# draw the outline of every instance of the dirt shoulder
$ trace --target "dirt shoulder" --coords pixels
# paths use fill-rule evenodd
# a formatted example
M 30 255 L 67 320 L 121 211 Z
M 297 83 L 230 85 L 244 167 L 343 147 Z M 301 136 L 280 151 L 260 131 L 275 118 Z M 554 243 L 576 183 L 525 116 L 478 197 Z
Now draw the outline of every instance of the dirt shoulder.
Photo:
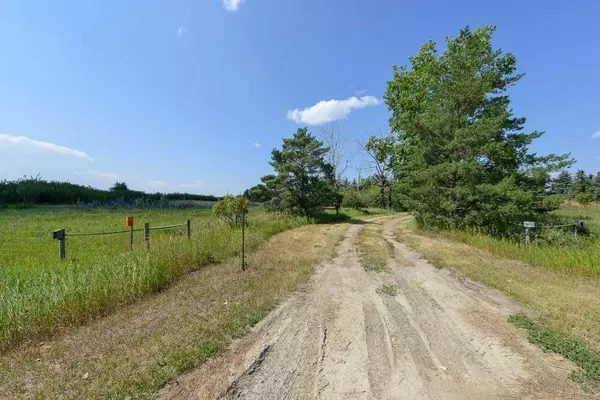
M 323 259 L 332 255 L 332 250 L 349 224 L 306 226 L 276 235 L 248 258 L 249 269 L 243 274 L 235 262 L 208 266 L 185 276 L 168 290 L 151 296 L 85 326 L 66 330 L 52 340 L 22 347 L 0 355 L 0 398 L 150 398 L 167 382 L 227 348 L 233 339 L 242 335 L 287 296 L 307 282 L 317 264 Z
M 585 397 L 579 387 L 566 377 L 571 367 L 566 361 L 558 361 L 527 342 L 524 333 L 506 321 L 508 315 L 522 309 L 496 291 L 468 281 L 461 281 L 448 271 L 438 270 L 393 237 L 398 217 L 377 220 L 382 225 L 376 230 L 393 248 L 388 270 L 368 271 L 361 265 L 357 248 L 358 234 L 365 224 L 354 224 L 347 230 L 334 258 L 319 267 L 306 291 L 288 300 L 231 347 L 223 356 L 212 359 L 191 373 L 183 376 L 159 394 L 161 398 L 170 399 L 244 399 L 321 398 L 360 399 L 381 398 L 434 399 L 529 398 L 534 399 L 578 398 Z

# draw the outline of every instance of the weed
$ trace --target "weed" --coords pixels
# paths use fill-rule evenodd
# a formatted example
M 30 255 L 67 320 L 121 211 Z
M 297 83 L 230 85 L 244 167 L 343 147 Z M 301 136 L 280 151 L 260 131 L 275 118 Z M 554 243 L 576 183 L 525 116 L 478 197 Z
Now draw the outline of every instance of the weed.
M 376 289 L 377 294 L 385 294 L 391 296 L 396 296 L 398 293 L 398 286 L 393 284 L 385 284 Z
M 389 270 L 388 261 L 392 257 L 393 247 L 380 235 L 381 227 L 380 223 L 370 223 L 359 232 L 358 239 L 358 249 L 361 264 L 365 270 L 370 271 L 381 272 Z
M 571 372 L 569 377 L 575 381 L 581 384 L 583 388 L 589 390 L 600 389 L 600 353 L 592 351 L 583 343 L 577 339 L 571 338 L 541 323 L 535 322 L 521 312 L 510 316 L 509 321 L 518 326 L 528 331 L 528 340 L 532 343 L 536 344 L 546 352 L 551 351 L 562 355 L 576 364 L 580 368 Z

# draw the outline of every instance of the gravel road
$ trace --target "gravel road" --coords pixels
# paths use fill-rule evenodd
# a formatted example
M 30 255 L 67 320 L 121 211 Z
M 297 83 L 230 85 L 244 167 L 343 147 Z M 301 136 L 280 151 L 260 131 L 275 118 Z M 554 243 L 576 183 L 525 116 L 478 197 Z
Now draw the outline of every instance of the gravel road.
M 552 399 L 579 398 L 584 395 L 566 376 L 573 366 L 556 356 L 545 354 L 525 340 L 526 333 L 507 322 L 508 315 L 522 309 L 496 291 L 456 276 L 449 271 L 436 269 L 392 236 L 400 217 L 388 217 L 350 225 L 337 249 L 335 257 L 318 267 L 307 289 L 285 302 L 243 338 L 236 341 L 225 354 L 204 364 L 196 370 L 182 377 L 161 393 L 161 398 L 178 399 L 505 399 Z M 367 223 L 381 224 L 381 236 L 393 246 L 394 256 L 389 259 L 390 271 L 381 273 L 367 271 L 361 266 L 357 247 L 358 233 Z M 385 283 L 397 286 L 396 296 L 376 292 Z

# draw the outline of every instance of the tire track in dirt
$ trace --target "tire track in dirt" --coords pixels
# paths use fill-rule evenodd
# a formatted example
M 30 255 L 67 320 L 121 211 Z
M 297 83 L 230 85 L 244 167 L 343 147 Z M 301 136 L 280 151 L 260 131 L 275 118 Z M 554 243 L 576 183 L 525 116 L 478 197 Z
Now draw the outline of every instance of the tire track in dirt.
M 399 218 L 372 219 L 383 222 L 382 237 L 394 246 L 394 258 L 389 260 L 390 272 L 378 273 L 365 271 L 361 266 L 356 248 L 358 233 L 365 225 L 358 223 L 350 225 L 336 252 L 336 257 L 318 268 L 307 290 L 288 300 L 254 328 L 250 334 L 234 343 L 227 353 L 202 365 L 195 371 L 182 377 L 161 394 L 162 398 L 186 399 L 422 399 L 541 398 L 580 398 L 579 388 L 565 378 L 569 367 L 565 362 L 560 369 L 550 358 L 525 341 L 522 334 L 506 321 L 508 315 L 519 308 L 494 291 L 476 284 L 465 284 L 446 271 L 437 270 L 394 238 L 394 230 Z M 396 296 L 377 294 L 376 289 L 391 279 L 400 290 Z

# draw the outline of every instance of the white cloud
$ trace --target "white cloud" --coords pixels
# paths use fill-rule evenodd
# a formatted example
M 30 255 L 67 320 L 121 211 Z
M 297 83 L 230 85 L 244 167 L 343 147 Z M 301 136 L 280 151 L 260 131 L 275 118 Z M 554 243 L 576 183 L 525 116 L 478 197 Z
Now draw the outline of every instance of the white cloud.
M 221 0 L 222 6 L 228 11 L 234 12 L 238 10 L 239 6 L 246 0 Z
M 24 145 L 34 147 L 38 149 L 76 157 L 86 159 L 91 162 L 95 160 L 86 153 L 81 151 L 51 143 L 32 139 L 22 136 L 14 136 L 6 134 L 0 134 L 0 148 L 5 144 Z
M 103 181 L 113 182 L 119 180 L 119 175 L 113 172 L 108 172 L 93 170 L 86 170 L 88 171 L 76 172 L 75 174 L 84 178 L 89 179 Z
M 599 130 L 595 132 L 592 136 L 592 138 L 600 138 L 600 130 Z
M 360 89 L 362 90 L 356 90 L 355 93 L 357 96 L 360 96 L 364 94 L 369 90 L 365 89 Z
M 199 180 L 194 183 L 190 183 L 182 184 L 180 186 L 181 188 L 185 188 L 192 189 L 197 188 L 201 186 L 203 182 Z
M 186 34 L 187 33 L 187 29 L 183 26 L 180 26 L 177 30 L 177 35 L 181 37 L 182 36 Z
M 257 148 L 260 148 L 261 146 L 261 144 L 260 143 L 256 143 L 256 141 L 253 145 Z
M 354 96 L 344 100 L 334 100 L 320 101 L 314 105 L 303 110 L 295 109 L 287 112 L 287 118 L 294 121 L 299 124 L 314 125 L 320 125 L 340 119 L 345 119 L 355 109 L 361 109 L 370 106 L 375 106 L 380 104 L 380 100 L 373 96 L 365 96 L 358 98 Z

